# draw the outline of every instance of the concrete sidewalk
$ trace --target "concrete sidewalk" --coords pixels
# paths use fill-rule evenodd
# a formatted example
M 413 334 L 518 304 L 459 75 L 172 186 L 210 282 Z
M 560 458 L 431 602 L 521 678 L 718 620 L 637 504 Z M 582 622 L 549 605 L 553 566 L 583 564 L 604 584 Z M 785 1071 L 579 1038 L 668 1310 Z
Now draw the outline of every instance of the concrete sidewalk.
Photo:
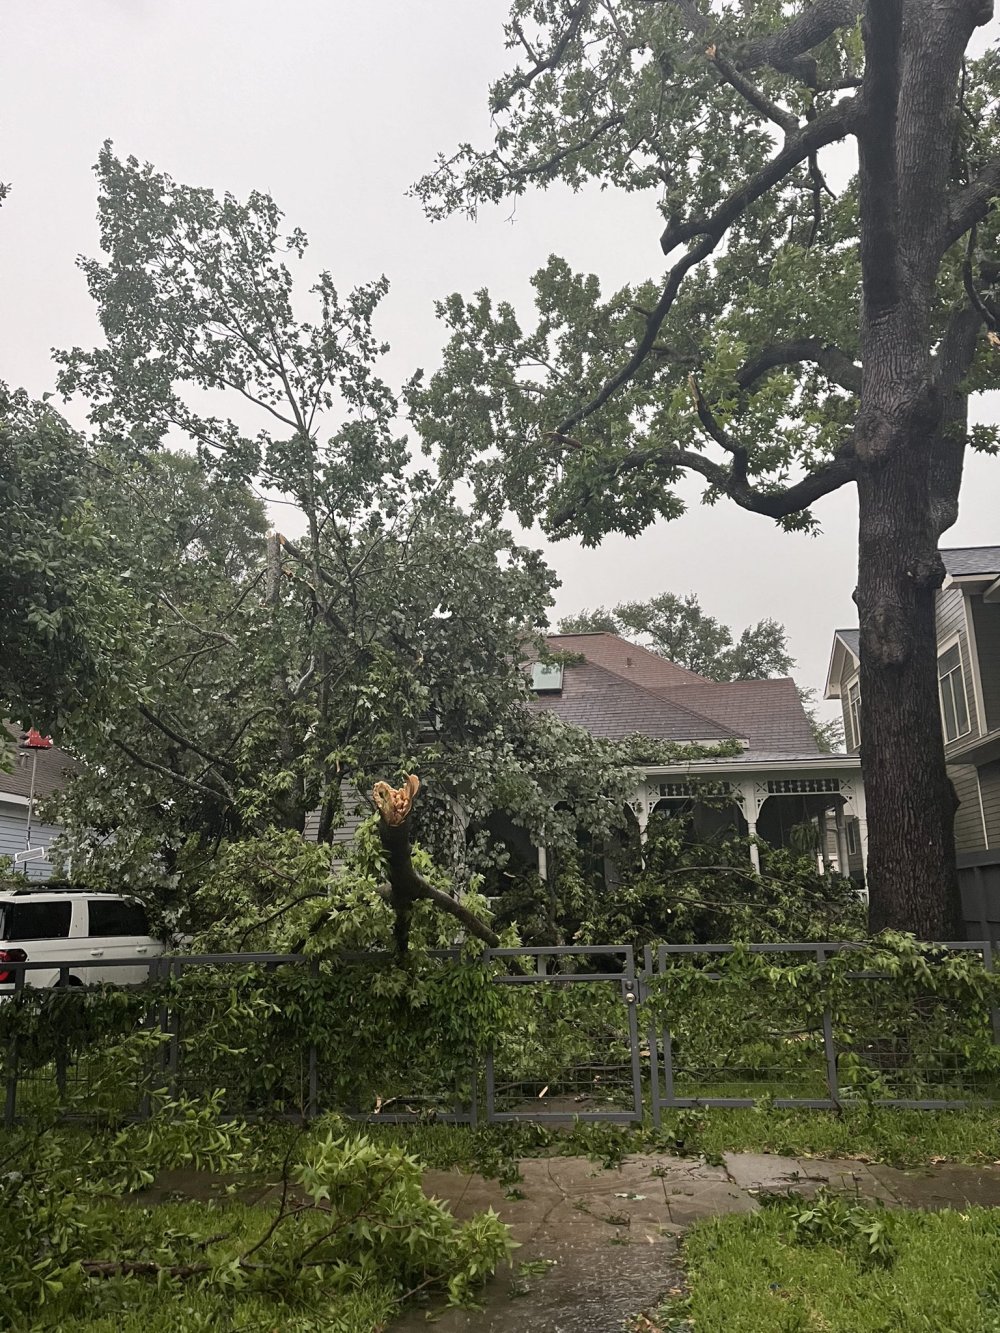
M 616 1169 L 605 1169 L 582 1157 L 525 1159 L 521 1164 L 522 1181 L 510 1198 L 497 1182 L 455 1171 L 426 1173 L 424 1186 L 463 1219 L 492 1207 L 510 1226 L 518 1245 L 511 1268 L 495 1277 L 484 1291 L 482 1312 L 449 1311 L 432 1325 L 440 1333 L 616 1333 L 630 1315 L 654 1307 L 682 1281 L 677 1264 L 678 1238 L 687 1227 L 706 1217 L 755 1210 L 760 1193 L 813 1194 L 822 1186 L 894 1207 L 962 1209 L 970 1205 L 1000 1206 L 1000 1168 L 943 1165 L 910 1171 L 846 1160 L 731 1154 L 720 1167 L 668 1156 L 635 1156 Z M 393 1325 L 393 1333 L 415 1333 L 430 1328 L 422 1312 L 415 1311 Z

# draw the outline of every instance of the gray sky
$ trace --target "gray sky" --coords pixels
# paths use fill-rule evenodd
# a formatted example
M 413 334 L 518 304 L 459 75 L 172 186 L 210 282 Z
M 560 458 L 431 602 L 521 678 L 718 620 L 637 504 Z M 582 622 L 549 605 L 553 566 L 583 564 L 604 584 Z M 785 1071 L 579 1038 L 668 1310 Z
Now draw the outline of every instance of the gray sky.
M 505 66 L 501 27 L 508 6 L 501 0 L 204 0 L 33 0 L 6 7 L 0 26 L 0 176 L 14 187 L 0 214 L 0 376 L 38 395 L 52 385 L 51 347 L 95 343 L 99 330 L 74 256 L 97 253 L 96 188 L 91 169 L 104 138 L 182 181 L 240 194 L 265 189 L 309 236 L 312 264 L 330 269 L 341 289 L 385 272 L 393 283 L 379 329 L 394 347 L 387 373 L 397 382 L 418 365 L 433 370 L 444 333 L 432 315 L 434 298 L 484 286 L 526 308 L 529 276 L 553 251 L 600 277 L 606 289 L 664 271 L 653 200 L 554 191 L 521 199 L 512 222 L 509 207 L 470 222 L 428 223 L 406 190 L 442 149 L 488 137 L 487 85 Z M 857 623 L 851 598 L 856 560 L 856 507 L 852 488 L 828 498 L 816 509 L 825 530 L 819 538 L 782 534 L 767 520 L 724 504 L 702 508 L 693 485 L 691 513 L 636 540 L 613 537 L 589 552 L 572 543 L 542 544 L 562 580 L 555 615 L 665 591 L 697 592 L 705 609 L 738 628 L 769 615 L 787 624 L 801 684 L 822 686 L 834 627 Z M 973 456 L 967 465 L 961 516 L 946 545 L 995 544 L 1000 538 L 996 501 L 1000 462 Z M 979 419 L 995 419 L 996 403 L 978 403 Z

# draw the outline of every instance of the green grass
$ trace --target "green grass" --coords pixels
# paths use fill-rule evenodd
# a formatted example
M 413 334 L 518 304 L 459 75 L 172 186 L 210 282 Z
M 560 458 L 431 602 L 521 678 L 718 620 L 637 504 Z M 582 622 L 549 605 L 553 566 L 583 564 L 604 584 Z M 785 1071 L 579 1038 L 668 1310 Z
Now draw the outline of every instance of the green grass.
M 731 1216 L 699 1224 L 689 1232 L 682 1246 L 691 1294 L 636 1322 L 636 1328 L 670 1330 L 694 1329 L 696 1333 L 996 1333 L 1000 1328 L 1000 1210 L 972 1208 L 965 1212 L 883 1212 L 850 1207 L 851 1221 L 836 1231 L 821 1219 L 814 1236 L 805 1238 L 796 1232 L 795 1219 L 808 1205 L 789 1201 L 771 1204 L 756 1215 Z M 868 1237 L 872 1223 L 881 1223 L 879 1252 L 872 1258 Z

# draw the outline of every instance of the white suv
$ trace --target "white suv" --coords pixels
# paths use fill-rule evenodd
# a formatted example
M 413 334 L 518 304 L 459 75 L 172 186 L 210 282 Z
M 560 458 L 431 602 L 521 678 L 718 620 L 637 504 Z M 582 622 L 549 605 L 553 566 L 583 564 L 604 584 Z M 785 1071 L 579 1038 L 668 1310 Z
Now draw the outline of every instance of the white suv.
M 38 987 L 93 984 L 99 982 L 135 983 L 147 980 L 149 969 L 139 960 L 162 954 L 165 946 L 150 935 L 145 910 L 137 901 L 118 895 L 80 890 L 38 888 L 0 889 L 0 994 L 13 992 L 19 970 L 3 966 L 15 962 L 43 962 L 51 966 L 24 970 L 24 985 Z M 106 966 L 109 959 L 136 959 L 135 965 Z

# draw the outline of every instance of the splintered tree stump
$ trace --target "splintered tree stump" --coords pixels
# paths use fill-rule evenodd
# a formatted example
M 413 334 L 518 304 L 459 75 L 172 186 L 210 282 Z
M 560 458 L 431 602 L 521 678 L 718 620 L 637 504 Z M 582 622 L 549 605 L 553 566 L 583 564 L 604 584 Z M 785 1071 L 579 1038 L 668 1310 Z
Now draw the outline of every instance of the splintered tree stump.
M 398 951 L 402 955 L 408 951 L 411 914 L 414 904 L 422 899 L 430 901 L 460 922 L 469 933 L 492 947 L 499 946 L 499 937 L 464 905 L 430 883 L 416 871 L 412 863 L 410 832 L 414 800 L 420 788 L 419 778 L 412 774 L 406 776 L 402 787 L 395 788 L 383 781 L 374 785 L 372 799 L 379 816 L 379 835 L 385 851 L 388 877 L 388 900 L 394 911 L 394 934 Z

